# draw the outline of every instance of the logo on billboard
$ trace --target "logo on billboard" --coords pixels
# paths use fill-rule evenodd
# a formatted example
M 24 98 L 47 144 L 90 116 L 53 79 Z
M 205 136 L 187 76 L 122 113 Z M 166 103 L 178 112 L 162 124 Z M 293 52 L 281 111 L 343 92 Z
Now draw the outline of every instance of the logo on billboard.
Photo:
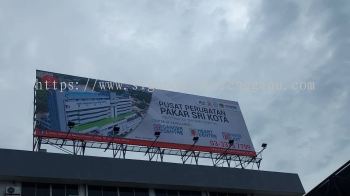
M 191 135 L 194 137 L 198 136 L 196 137 L 210 138 L 215 139 L 217 138 L 216 134 L 214 134 L 212 130 L 195 129 L 194 129 L 191 129 Z
M 192 129 L 191 132 L 192 137 L 197 137 L 198 136 L 198 132 L 194 129 Z
M 59 82 L 59 80 L 55 77 L 52 75 L 47 74 L 43 76 L 42 77 L 42 83 L 44 83 L 45 84 L 47 88 L 55 88 L 55 87 Z
M 199 100 L 199 105 L 203 105 L 202 106 L 206 105 L 205 101 L 203 101 Z
M 241 134 L 237 134 L 228 132 L 222 132 L 222 135 L 223 139 L 227 140 L 231 140 L 240 141 L 241 137 L 242 137 Z
M 212 107 L 212 104 L 209 100 L 207 103 L 209 107 Z
M 233 105 L 224 105 L 224 107 L 231 109 L 235 111 L 239 111 L 239 108 L 237 106 Z
M 158 131 L 162 133 L 169 134 L 179 135 L 183 135 L 183 128 L 178 126 L 166 125 L 160 124 L 156 123 L 158 124 L 153 124 L 153 127 L 154 131 Z

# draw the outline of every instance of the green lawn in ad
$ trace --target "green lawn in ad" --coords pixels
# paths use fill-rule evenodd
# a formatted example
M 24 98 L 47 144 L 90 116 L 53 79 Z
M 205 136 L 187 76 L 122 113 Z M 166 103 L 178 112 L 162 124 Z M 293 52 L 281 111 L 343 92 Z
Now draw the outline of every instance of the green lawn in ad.
M 102 127 L 106 125 L 120 121 L 125 119 L 133 114 L 133 112 L 129 112 L 124 114 L 119 115 L 115 118 L 106 118 L 99 120 L 91 122 L 85 124 L 81 124 L 77 125 L 73 128 L 73 130 L 78 132 L 94 127 Z

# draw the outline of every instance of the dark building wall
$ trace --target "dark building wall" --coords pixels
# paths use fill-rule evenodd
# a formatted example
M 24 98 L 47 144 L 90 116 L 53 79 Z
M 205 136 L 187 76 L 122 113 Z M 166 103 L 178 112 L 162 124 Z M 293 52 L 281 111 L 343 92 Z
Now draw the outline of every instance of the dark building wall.
M 282 173 L 242 169 L 211 167 L 213 166 L 181 165 L 183 164 L 154 162 L 135 160 L 130 160 L 82 156 L 78 156 L 48 153 L 0 149 L 0 180 L 8 180 L 31 181 L 83 183 L 109 186 L 114 185 L 155 188 L 174 189 L 213 191 L 244 192 L 274 195 L 300 195 L 304 194 L 304 190 L 297 174 Z

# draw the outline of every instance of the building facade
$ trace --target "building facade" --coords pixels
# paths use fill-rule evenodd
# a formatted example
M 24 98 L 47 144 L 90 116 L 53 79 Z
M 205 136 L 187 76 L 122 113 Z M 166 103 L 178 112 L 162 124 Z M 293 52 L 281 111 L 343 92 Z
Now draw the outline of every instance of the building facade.
M 284 173 L 242 169 L 192 165 L 134 160 L 71 155 L 50 153 L 0 149 L 0 196 L 7 195 L 36 196 L 138 196 L 268 196 L 272 195 L 287 196 L 300 196 L 304 194 L 304 189 L 297 174 Z

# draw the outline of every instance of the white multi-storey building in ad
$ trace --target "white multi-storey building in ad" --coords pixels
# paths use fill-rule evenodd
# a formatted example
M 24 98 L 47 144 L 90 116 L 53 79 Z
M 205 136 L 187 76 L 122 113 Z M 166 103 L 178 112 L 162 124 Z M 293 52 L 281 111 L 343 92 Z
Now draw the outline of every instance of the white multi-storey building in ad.
M 48 100 L 49 106 L 49 111 L 51 122 L 53 122 L 51 125 L 52 129 L 57 130 L 68 130 L 67 122 L 71 121 L 75 123 L 80 125 L 108 118 L 117 118 L 119 115 L 127 113 L 132 111 L 132 100 L 128 94 L 118 95 L 113 92 L 93 92 L 71 91 L 62 92 L 56 91 L 50 91 Z
M 66 117 L 67 121 L 71 121 L 79 124 L 83 124 L 99 120 L 110 117 L 111 103 L 109 93 L 103 93 L 81 92 L 65 92 L 65 105 Z
M 115 93 L 110 93 L 110 97 L 111 113 L 113 117 L 117 117 L 119 115 L 127 113 L 132 111 L 132 102 L 130 97 L 128 96 L 130 95 L 118 95 Z

